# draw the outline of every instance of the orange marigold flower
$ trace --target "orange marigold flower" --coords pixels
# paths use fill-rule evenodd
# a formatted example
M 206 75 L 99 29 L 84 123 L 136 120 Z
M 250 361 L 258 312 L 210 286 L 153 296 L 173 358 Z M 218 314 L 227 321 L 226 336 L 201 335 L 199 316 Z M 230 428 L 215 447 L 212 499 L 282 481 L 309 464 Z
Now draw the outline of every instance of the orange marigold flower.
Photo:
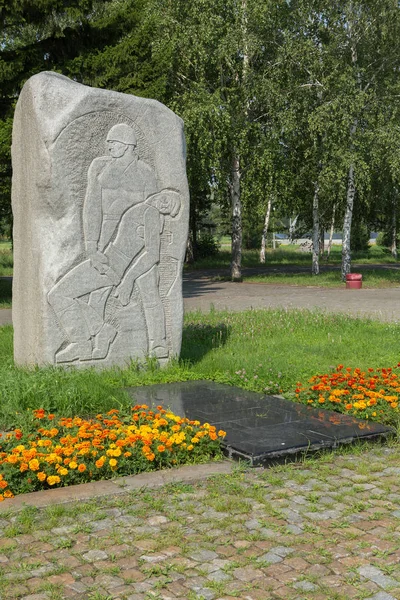
M 27 471 L 29 467 L 29 465 L 28 464 L 23 462 L 23 463 L 20 464 L 20 471 L 21 473 Z
M 56 483 L 60 483 L 60 477 L 56 475 L 52 475 L 47 477 L 47 483 L 51 486 L 55 485 Z
M 164 445 L 160 444 L 157 448 L 158 451 L 160 452 L 164 452 L 166 448 Z
M 6 490 L 4 493 L 4 498 L 14 498 L 14 494 L 10 491 L 12 490 Z
M 39 419 L 41 419 L 45 417 L 45 413 L 44 409 L 37 409 L 33 411 L 35 417 Z
M 155 457 L 155 454 L 153 453 L 149 453 L 151 454 L 147 454 L 146 457 L 149 461 L 153 461 Z
M 397 402 L 393 402 L 389 405 L 393 408 L 397 408 L 398 404 Z
M 353 407 L 354 406 L 350 403 L 349 403 L 345 405 L 346 410 L 351 410 Z
M 1 480 L 0 483 L 0 489 L 5 489 L 8 485 L 8 484 L 5 480 Z
M 42 472 L 38 472 L 40 473 L 37 473 L 37 477 L 41 482 L 45 481 L 47 476 L 46 477 L 46 473 Z
M 105 462 L 105 458 L 103 457 L 99 459 L 95 462 L 95 466 L 98 468 L 102 468 L 103 467 Z
M 33 471 L 38 471 L 40 466 L 40 465 L 39 461 L 35 458 L 29 461 L 29 469 Z
M 80 465 L 79 463 L 78 470 L 81 474 L 82 473 L 86 470 L 86 465 L 82 463 Z

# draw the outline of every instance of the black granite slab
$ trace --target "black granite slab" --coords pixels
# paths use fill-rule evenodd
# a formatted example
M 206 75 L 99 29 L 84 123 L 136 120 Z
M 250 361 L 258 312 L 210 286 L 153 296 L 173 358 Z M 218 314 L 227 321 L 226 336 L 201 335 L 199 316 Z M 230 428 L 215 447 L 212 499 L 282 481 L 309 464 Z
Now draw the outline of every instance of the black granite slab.
M 135 404 L 147 404 L 153 409 L 160 405 L 183 417 L 209 423 L 228 432 L 223 445 L 228 457 L 247 459 L 253 467 L 304 451 L 335 447 L 342 443 L 348 443 L 361 439 L 368 439 L 389 435 L 395 431 L 389 427 L 326 410 L 314 408 L 292 402 L 276 396 L 267 396 L 211 381 L 190 381 L 128 388 L 128 392 L 131 396 Z

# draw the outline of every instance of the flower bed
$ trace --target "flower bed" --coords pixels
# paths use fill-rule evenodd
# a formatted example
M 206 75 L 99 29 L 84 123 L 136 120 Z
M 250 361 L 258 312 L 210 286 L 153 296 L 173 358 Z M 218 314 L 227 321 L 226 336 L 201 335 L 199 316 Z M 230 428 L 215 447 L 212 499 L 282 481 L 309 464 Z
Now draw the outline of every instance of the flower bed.
M 132 408 L 132 414 L 123 415 L 117 410 L 111 410 L 105 416 L 98 414 L 94 419 L 70 418 L 60 418 L 41 409 L 29 412 L 26 426 L 0 437 L 0 501 L 20 493 L 87 482 L 102 479 L 109 479 L 118 475 L 127 475 L 207 460 L 220 454 L 220 440 L 226 433 L 208 424 L 179 417 L 158 405 L 156 414 L 145 405 L 138 405 Z
M 339 364 L 335 371 L 329 374 L 317 375 L 311 378 L 305 387 L 299 382 L 295 391 L 297 401 L 316 407 L 321 407 L 353 415 L 359 418 L 372 420 L 391 425 L 397 425 L 399 420 L 400 379 L 397 373 L 400 363 L 393 368 L 371 369 L 366 370 L 346 368 Z

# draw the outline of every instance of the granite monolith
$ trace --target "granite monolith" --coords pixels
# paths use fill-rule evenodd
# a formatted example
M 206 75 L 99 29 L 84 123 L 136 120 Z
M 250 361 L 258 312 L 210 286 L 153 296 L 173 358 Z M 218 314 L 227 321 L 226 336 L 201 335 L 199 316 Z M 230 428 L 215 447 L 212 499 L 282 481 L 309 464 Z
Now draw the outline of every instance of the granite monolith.
M 14 221 L 14 270 L 13 293 L 14 354 L 17 365 L 99 366 L 126 365 L 132 360 L 141 360 L 150 355 L 163 364 L 180 352 L 183 318 L 182 271 L 188 232 L 189 197 L 185 167 L 185 146 L 182 120 L 157 101 L 85 86 L 53 72 L 44 72 L 30 78 L 23 87 L 16 108 L 13 131 L 12 154 L 13 171 L 12 198 Z

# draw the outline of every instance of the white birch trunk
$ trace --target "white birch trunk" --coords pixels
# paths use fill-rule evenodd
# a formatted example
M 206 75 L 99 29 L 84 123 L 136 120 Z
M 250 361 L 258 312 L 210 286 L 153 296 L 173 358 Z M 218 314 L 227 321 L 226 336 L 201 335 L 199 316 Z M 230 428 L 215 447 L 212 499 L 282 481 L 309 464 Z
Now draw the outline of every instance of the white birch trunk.
M 332 214 L 331 224 L 330 228 L 328 245 L 327 252 L 327 259 L 329 259 L 332 245 L 334 229 L 335 224 L 335 220 L 336 204 L 333 205 Z
M 299 218 L 299 215 L 296 215 L 292 222 L 291 220 L 289 226 L 289 243 L 292 244 L 294 239 L 294 235 L 298 218 Z
M 241 176 L 240 165 L 240 159 L 238 151 L 234 148 L 233 153 L 231 172 L 231 182 L 229 186 L 232 208 L 232 244 L 231 267 L 231 277 L 232 281 L 242 281 L 241 265 L 242 249 L 242 216 L 241 195 L 240 180 Z M 247 0 L 242 0 L 242 20 L 241 24 L 243 48 L 243 63 L 242 84 L 247 76 L 249 65 L 248 49 L 247 30 Z M 249 107 L 249 101 L 246 97 L 245 112 L 245 120 L 247 120 Z M 239 80 L 239 73 L 237 77 Z
M 392 204 L 392 211 L 391 244 L 391 253 L 393 257 L 396 261 L 398 257 L 397 246 L 397 191 L 396 189 Z
M 350 241 L 352 218 L 354 205 L 355 189 L 354 166 L 350 165 L 348 176 L 348 180 L 346 206 L 343 228 L 342 245 L 342 265 L 341 270 L 342 280 L 345 281 L 346 277 L 351 271 L 351 260 Z
M 313 210 L 313 222 L 312 245 L 312 275 L 319 275 L 319 247 L 320 239 L 319 216 L 319 187 L 317 181 L 314 185 Z
M 242 281 L 241 265 L 242 249 L 242 212 L 240 190 L 240 160 L 238 156 L 234 156 L 232 162 L 231 183 L 229 187 L 231 196 L 232 210 L 232 247 L 231 270 L 231 277 L 232 281 Z
M 350 248 L 351 228 L 355 194 L 355 180 L 354 165 L 352 161 L 349 168 L 346 201 L 346 207 L 343 226 L 342 247 L 342 261 L 341 270 L 342 280 L 346 281 L 346 275 L 351 272 L 351 252 Z M 351 42 L 351 59 L 352 65 L 356 73 L 356 77 L 358 85 L 361 90 L 361 75 L 357 65 L 358 59 L 356 44 L 353 34 L 353 23 L 350 18 L 348 25 L 350 44 Z M 355 116 L 350 131 L 350 151 L 354 151 L 354 137 L 356 133 L 358 125 L 358 120 Z M 351 1 L 350 6 L 350 14 L 353 15 L 353 4 Z
M 267 206 L 265 217 L 264 224 L 261 241 L 260 258 L 260 263 L 265 263 L 266 249 L 266 243 L 269 224 L 271 211 L 272 201 L 272 196 L 270 196 L 268 201 Z

